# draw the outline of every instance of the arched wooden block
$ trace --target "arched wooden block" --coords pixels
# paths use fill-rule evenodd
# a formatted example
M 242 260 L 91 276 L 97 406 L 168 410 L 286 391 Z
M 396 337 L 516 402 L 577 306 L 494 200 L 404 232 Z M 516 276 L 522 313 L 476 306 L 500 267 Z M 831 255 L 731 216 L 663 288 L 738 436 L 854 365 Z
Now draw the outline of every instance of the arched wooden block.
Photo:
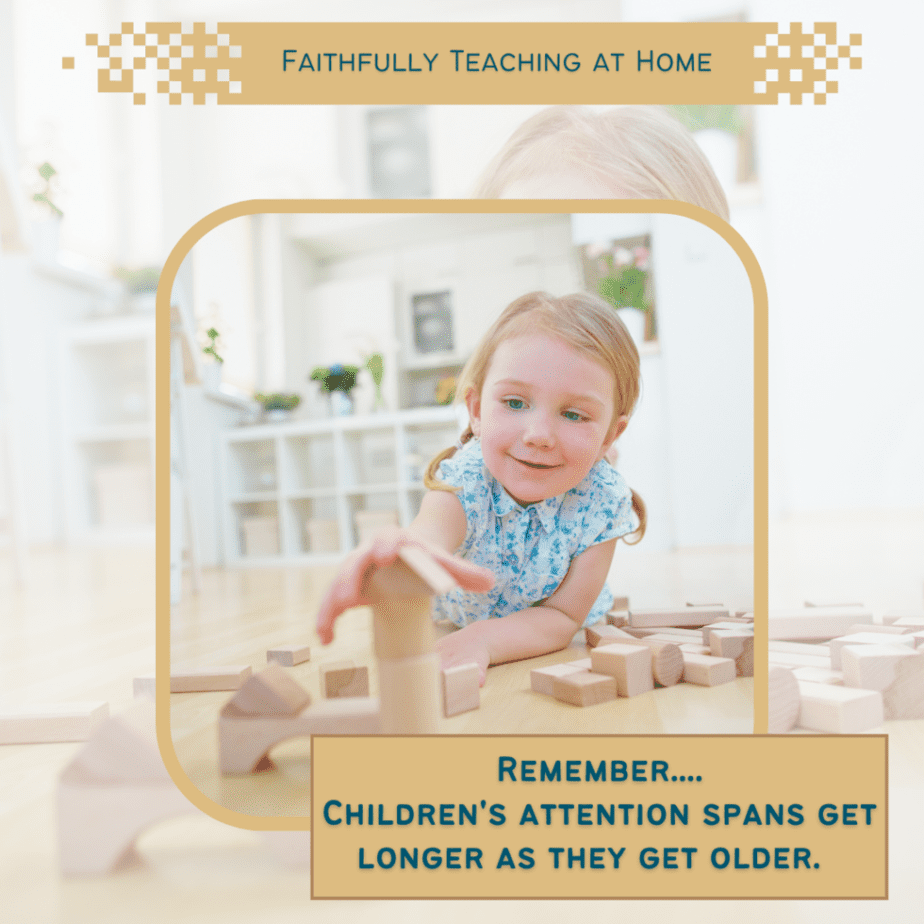
M 226 705 L 219 718 L 219 764 L 222 774 L 245 774 L 273 769 L 274 765 L 269 756 L 271 749 L 284 740 L 318 734 L 332 735 L 336 734 L 351 735 L 374 734 L 380 730 L 379 701 L 369 697 L 354 697 L 342 699 L 329 699 L 307 707 L 296 715 L 280 716 L 262 716 L 244 713 L 231 703 Z
M 64 874 L 98 874 L 110 871 L 133 854 L 136 839 L 146 829 L 160 820 L 197 810 L 175 786 L 162 762 L 156 741 L 155 716 L 153 703 L 141 702 L 123 714 L 112 718 L 100 725 L 60 776 L 56 798 L 60 868 Z

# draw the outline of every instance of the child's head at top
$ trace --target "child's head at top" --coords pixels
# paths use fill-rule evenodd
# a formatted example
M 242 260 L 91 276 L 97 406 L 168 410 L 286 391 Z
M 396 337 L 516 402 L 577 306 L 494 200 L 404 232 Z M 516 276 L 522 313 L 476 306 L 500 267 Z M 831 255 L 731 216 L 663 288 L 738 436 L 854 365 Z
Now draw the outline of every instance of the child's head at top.
M 585 292 L 557 297 L 537 291 L 514 300 L 487 331 L 461 373 L 456 398 L 465 402 L 471 422 L 461 442 L 479 437 L 486 468 L 514 500 L 524 506 L 566 493 L 578 485 L 604 456 L 626 426 L 638 400 L 640 385 L 639 355 L 636 346 L 614 309 L 600 297 Z M 447 489 L 436 477 L 440 461 L 453 455 L 452 448 L 434 459 L 427 474 L 427 487 Z M 644 525 L 643 507 L 640 499 L 636 508 Z
M 725 194 L 709 162 L 689 131 L 677 120 L 657 106 L 621 106 L 598 111 L 578 106 L 554 106 L 537 113 L 518 127 L 485 170 L 473 195 L 477 198 L 595 198 L 674 199 L 700 206 L 728 220 L 728 207 Z

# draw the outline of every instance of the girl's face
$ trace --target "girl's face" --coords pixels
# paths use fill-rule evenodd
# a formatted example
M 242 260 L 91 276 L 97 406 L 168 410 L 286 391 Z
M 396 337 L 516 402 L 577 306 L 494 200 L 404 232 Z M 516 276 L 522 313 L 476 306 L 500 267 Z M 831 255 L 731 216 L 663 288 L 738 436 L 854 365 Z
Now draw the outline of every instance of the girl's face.
M 505 340 L 495 349 L 480 396 L 471 394 L 466 398 L 473 430 L 480 439 L 486 466 L 511 497 L 523 506 L 566 493 L 579 484 L 624 429 L 629 419 L 623 415 L 613 422 L 615 381 L 610 370 L 551 334 L 526 334 Z

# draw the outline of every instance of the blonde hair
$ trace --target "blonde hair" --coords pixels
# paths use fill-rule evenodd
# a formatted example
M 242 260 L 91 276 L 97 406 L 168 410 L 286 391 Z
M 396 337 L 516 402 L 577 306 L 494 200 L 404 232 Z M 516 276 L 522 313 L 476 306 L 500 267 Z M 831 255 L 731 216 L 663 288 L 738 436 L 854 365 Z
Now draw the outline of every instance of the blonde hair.
M 677 120 L 657 106 L 621 106 L 598 111 L 579 106 L 552 106 L 534 115 L 517 128 L 485 170 L 472 195 L 476 198 L 500 198 L 511 183 L 523 178 L 533 178 L 569 167 L 613 190 L 613 198 L 676 199 L 702 207 L 728 221 L 728 206 L 725 194 L 708 160 L 688 130 Z
M 599 296 L 584 292 L 558 297 L 542 292 L 532 292 L 518 298 L 507 307 L 485 334 L 461 372 L 456 392 L 456 401 L 466 401 L 471 394 L 481 394 L 494 351 L 505 340 L 528 333 L 540 332 L 555 336 L 608 369 L 614 377 L 614 409 L 611 427 L 622 416 L 632 416 L 640 391 L 640 364 L 638 350 L 627 329 L 612 307 Z M 454 455 L 457 449 L 474 437 L 470 424 L 457 445 L 444 450 L 431 461 L 425 473 L 424 484 L 429 490 L 458 491 L 437 477 L 440 463 Z M 631 535 L 636 536 L 632 544 L 641 540 L 646 529 L 647 517 L 645 505 L 639 496 L 632 490 L 632 505 L 639 519 L 639 526 Z

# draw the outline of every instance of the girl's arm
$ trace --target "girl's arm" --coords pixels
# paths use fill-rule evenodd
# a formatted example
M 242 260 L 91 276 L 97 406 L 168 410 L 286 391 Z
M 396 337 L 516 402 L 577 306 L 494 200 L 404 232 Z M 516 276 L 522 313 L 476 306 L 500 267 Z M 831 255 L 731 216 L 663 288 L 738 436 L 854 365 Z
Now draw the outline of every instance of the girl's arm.
M 491 572 L 451 554 L 464 540 L 467 526 L 463 507 L 455 494 L 447 491 L 428 491 L 424 496 L 419 513 L 408 529 L 392 528 L 381 531 L 370 541 L 360 546 L 346 558 L 320 607 L 317 620 L 317 631 L 323 643 L 327 644 L 333 639 L 333 624 L 338 615 L 348 609 L 370 603 L 363 593 L 365 574 L 373 566 L 381 567 L 395 562 L 401 545 L 416 545 L 426 549 L 440 561 L 464 589 L 476 592 L 484 592 L 494 585 L 494 577 Z
M 552 595 L 540 604 L 503 617 L 477 621 L 441 639 L 436 645 L 444 666 L 475 661 L 479 666 L 483 684 L 487 666 L 541 655 L 565 648 L 583 623 L 602 590 L 614 554 L 616 538 L 590 547 L 574 559 L 563 581 Z

